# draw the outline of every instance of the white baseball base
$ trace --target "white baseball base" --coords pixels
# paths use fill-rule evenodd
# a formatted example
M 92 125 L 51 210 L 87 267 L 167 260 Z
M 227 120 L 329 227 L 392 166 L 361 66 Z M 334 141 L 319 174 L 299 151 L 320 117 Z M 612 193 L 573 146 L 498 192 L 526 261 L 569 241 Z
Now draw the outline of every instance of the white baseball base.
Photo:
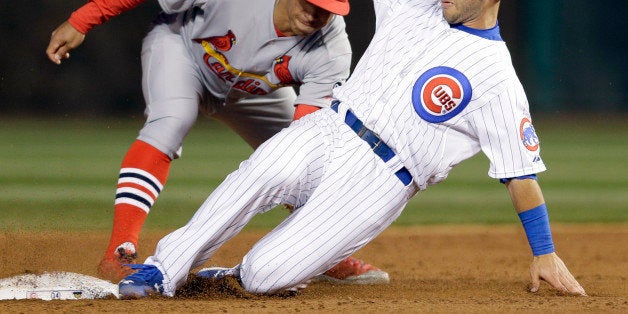
M 0 279 L 0 300 L 40 299 L 43 300 L 71 300 L 90 299 L 119 298 L 118 290 L 118 286 L 108 281 L 93 277 L 76 273 L 66 272 L 46 272 L 42 274 L 27 274 L 6 278 Z

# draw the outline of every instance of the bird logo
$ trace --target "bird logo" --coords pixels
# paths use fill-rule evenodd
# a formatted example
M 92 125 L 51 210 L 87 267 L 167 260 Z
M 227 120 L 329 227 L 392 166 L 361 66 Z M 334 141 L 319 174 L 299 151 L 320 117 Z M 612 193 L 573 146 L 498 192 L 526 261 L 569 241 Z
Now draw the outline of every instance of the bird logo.
M 230 30 L 225 35 L 219 36 L 215 36 L 199 39 L 194 39 L 195 42 L 199 43 L 203 43 L 203 41 L 209 42 L 216 50 L 225 51 L 229 51 L 237 42 L 235 34 Z
M 275 74 L 281 83 L 282 84 L 292 84 L 296 83 L 291 74 L 289 70 L 289 62 L 292 57 L 288 55 L 282 55 L 284 56 L 276 57 L 274 67 L 273 69 Z

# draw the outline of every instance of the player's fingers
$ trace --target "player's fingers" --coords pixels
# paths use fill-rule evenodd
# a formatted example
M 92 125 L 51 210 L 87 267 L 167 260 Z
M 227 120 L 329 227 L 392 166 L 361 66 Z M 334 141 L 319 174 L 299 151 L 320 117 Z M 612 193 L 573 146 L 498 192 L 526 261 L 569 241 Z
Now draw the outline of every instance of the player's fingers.
M 54 53 L 50 54 L 51 53 L 47 54 L 47 55 L 50 61 L 51 61 L 56 64 L 61 64 L 61 58 L 58 54 Z
M 538 274 L 535 271 L 531 270 L 531 278 L 532 280 L 530 290 L 533 293 L 538 291 L 540 286 L 540 278 Z
M 54 58 L 59 61 L 60 64 L 63 59 L 68 59 L 70 56 L 69 51 L 69 47 L 68 49 L 67 45 L 63 45 L 65 46 L 61 46 L 56 52 Z
M 538 292 L 540 285 L 540 281 L 538 280 L 533 280 L 530 288 L 530 292 L 534 292 L 532 293 Z
M 545 281 L 548 282 L 551 286 L 560 291 L 564 292 L 568 292 L 568 290 L 565 286 L 558 278 L 554 277 L 550 277 L 548 278 L 544 278 Z
M 556 266 L 557 276 L 562 284 L 565 288 L 568 293 L 577 294 L 581 295 L 586 296 L 586 293 L 583 288 L 569 271 L 563 262 L 559 260 Z
M 66 59 L 69 58 L 69 52 L 68 54 L 69 49 L 67 41 L 62 40 L 53 38 L 50 43 L 47 49 L 46 48 L 46 53 L 49 59 L 53 62 L 57 64 L 61 63 L 62 59 Z
M 559 273 L 555 272 L 542 274 L 533 271 L 531 272 L 532 278 L 532 286 L 530 290 L 532 292 L 537 292 L 540 287 L 540 281 L 542 280 L 546 282 L 554 288 L 563 292 L 568 292 L 568 290 L 563 284 L 560 279 Z
M 61 45 L 60 43 L 51 41 L 49 45 L 46 50 L 46 54 L 51 61 L 58 64 L 60 63 L 60 57 L 57 53 Z
M 565 285 L 570 293 L 579 295 L 583 296 L 587 296 L 587 294 L 583 287 L 580 284 L 576 283 L 575 284 L 571 283 L 572 284 L 567 284 Z
M 562 284 L 566 287 L 567 291 L 573 294 L 579 294 L 577 295 L 587 296 L 587 295 L 584 289 L 573 276 L 570 273 L 566 275 L 561 279 Z

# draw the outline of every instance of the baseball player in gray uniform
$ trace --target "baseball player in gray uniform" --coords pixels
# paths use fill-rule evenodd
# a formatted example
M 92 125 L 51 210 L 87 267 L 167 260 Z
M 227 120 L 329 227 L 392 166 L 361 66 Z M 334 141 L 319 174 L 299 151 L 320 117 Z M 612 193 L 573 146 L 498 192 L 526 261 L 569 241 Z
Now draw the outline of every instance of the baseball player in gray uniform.
M 351 51 L 342 16 L 349 13 L 349 0 L 219 0 L 207 1 L 159 0 L 163 11 L 144 40 L 142 51 L 143 90 L 146 103 L 146 122 L 122 162 L 116 193 L 113 229 L 110 242 L 98 269 L 102 277 L 118 281 L 131 271 L 120 263 L 134 263 L 141 228 L 148 213 L 166 183 L 171 161 L 181 156 L 183 141 L 196 119 L 199 109 L 228 125 L 254 148 L 288 125 L 291 121 L 322 107 L 329 107 L 332 87 L 345 81 L 349 74 Z M 92 0 L 71 15 L 70 19 L 54 31 L 47 52 L 50 60 L 58 64 L 69 56 L 69 51 L 79 46 L 90 29 L 127 10 L 131 9 L 147 0 Z M 342 283 L 388 283 L 388 274 L 363 261 L 349 257 L 319 277 Z M 295 94 L 294 86 L 299 86 L 299 96 Z
M 240 231 L 253 216 L 277 204 L 287 203 L 295 205 L 296 211 L 253 246 L 238 265 L 232 268 L 212 268 L 200 270 L 199 275 L 206 277 L 236 276 L 246 291 L 254 293 L 269 293 L 301 287 L 311 278 L 321 273 L 367 244 L 395 220 L 412 196 L 445 179 L 452 168 L 462 161 L 482 151 L 490 161 L 488 175 L 504 183 L 522 223 L 532 251 L 530 270 L 533 291 L 538 291 L 541 280 L 547 281 L 553 288 L 577 295 L 587 294 L 555 252 L 547 209 L 535 174 L 545 170 L 524 91 L 515 73 L 506 44 L 501 38 L 497 18 L 500 0 L 374 0 L 377 20 L 375 36 L 349 80 L 334 91 L 335 104 L 296 121 L 263 144 L 214 191 L 186 225 L 164 237 L 158 244 L 155 253 L 142 264 L 133 266 L 138 271 L 118 283 L 122 297 L 142 297 L 152 293 L 173 296 L 190 271 L 206 262 L 220 246 Z

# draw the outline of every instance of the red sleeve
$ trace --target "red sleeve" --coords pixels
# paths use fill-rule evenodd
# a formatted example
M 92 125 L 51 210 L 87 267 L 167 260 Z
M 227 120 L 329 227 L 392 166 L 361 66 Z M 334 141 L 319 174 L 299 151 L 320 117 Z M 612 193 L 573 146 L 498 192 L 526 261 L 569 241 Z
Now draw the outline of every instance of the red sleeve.
M 72 13 L 68 21 L 75 28 L 81 33 L 85 34 L 95 26 L 102 24 L 111 18 L 131 9 L 147 1 L 148 0 L 90 0 L 88 3 Z
M 306 115 L 316 111 L 320 109 L 320 108 L 315 106 L 304 104 L 297 104 L 294 115 L 293 120 L 297 120 Z

